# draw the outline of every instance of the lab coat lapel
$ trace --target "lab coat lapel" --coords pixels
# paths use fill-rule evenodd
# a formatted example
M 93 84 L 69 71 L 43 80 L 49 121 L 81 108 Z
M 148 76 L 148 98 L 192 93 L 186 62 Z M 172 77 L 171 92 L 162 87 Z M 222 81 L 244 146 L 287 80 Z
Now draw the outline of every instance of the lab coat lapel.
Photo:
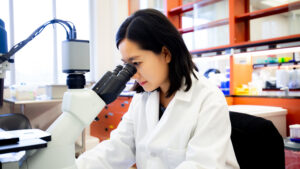
M 158 122 L 159 106 L 159 93 L 156 91 L 152 92 L 151 92 L 147 101 L 146 105 L 146 109 L 147 123 L 148 131 L 153 131 Z

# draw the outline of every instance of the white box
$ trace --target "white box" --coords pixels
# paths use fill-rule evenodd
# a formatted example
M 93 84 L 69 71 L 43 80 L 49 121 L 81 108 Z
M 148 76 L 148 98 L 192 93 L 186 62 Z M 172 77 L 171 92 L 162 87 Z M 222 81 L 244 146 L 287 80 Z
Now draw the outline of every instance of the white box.
M 280 107 L 267 106 L 247 105 L 230 105 L 229 108 L 230 111 L 244 113 L 260 117 L 264 118 L 273 122 L 274 125 L 277 129 L 281 135 L 282 137 L 286 137 L 286 120 L 287 110 Z
M 67 86 L 65 85 L 46 85 L 46 93 L 49 98 L 55 99 L 59 99 L 63 98 L 64 92 L 68 91 L 67 90 Z

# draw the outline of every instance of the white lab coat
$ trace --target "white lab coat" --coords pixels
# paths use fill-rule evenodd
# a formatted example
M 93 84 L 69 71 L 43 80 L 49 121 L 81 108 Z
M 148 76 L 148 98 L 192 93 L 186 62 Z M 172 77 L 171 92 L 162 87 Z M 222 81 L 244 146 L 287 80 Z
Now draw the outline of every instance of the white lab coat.
M 193 77 L 192 81 L 193 85 L 188 92 L 184 92 L 184 88 L 176 92 L 174 97 L 169 104 L 160 120 L 158 119 L 159 113 L 159 94 L 157 91 L 151 92 L 145 92 L 134 96 L 128 111 L 124 116 L 117 129 L 112 132 L 110 140 L 104 141 L 91 150 L 86 152 L 79 157 L 76 162 L 79 169 L 127 169 L 135 163 L 138 169 L 239 169 L 230 138 L 231 128 L 227 104 L 224 96 L 219 89 L 212 84 L 204 76 L 198 75 L 198 80 Z

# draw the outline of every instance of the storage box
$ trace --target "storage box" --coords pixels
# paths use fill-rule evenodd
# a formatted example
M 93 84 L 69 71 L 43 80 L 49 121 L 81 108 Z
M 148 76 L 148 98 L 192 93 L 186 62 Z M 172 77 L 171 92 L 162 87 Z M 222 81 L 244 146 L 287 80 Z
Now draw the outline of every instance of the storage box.
M 65 85 L 47 85 L 46 88 L 46 93 L 49 98 L 54 99 L 59 99 L 63 98 L 64 92 L 68 91 L 67 90 L 67 86 Z
M 300 124 L 296 124 L 292 125 L 289 125 L 290 131 L 290 136 L 292 139 L 296 139 L 300 140 Z
M 286 120 L 287 110 L 280 107 L 267 106 L 247 105 L 232 105 L 230 106 L 229 107 L 230 112 L 231 111 L 249 114 L 267 119 L 268 120 L 272 121 L 274 125 L 277 129 L 283 138 L 286 137 Z
M 22 84 L 18 85 L 14 85 L 10 86 L 10 95 L 12 99 L 19 101 L 31 100 L 35 100 L 36 99 L 37 87 L 36 85 L 31 85 Z

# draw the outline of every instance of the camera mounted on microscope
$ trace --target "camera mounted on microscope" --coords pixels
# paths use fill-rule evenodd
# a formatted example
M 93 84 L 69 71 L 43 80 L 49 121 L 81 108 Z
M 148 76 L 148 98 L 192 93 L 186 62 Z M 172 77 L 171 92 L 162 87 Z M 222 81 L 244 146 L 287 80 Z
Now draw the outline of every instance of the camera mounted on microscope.
M 69 89 L 77 89 L 84 88 L 85 82 L 84 72 L 85 73 L 90 71 L 90 60 L 89 41 L 85 40 L 80 40 L 76 39 L 76 30 L 75 25 L 71 22 L 58 19 L 52 19 L 41 26 L 32 33 L 28 38 L 13 46 L 8 52 L 6 51 L 0 58 L 0 64 L 6 61 L 13 63 L 13 59 L 9 58 L 12 56 L 29 42 L 32 40 L 43 31 L 45 27 L 51 24 L 55 24 L 57 23 L 64 27 L 66 34 L 66 40 L 62 42 L 62 68 L 63 72 L 68 74 L 67 79 L 67 85 Z

